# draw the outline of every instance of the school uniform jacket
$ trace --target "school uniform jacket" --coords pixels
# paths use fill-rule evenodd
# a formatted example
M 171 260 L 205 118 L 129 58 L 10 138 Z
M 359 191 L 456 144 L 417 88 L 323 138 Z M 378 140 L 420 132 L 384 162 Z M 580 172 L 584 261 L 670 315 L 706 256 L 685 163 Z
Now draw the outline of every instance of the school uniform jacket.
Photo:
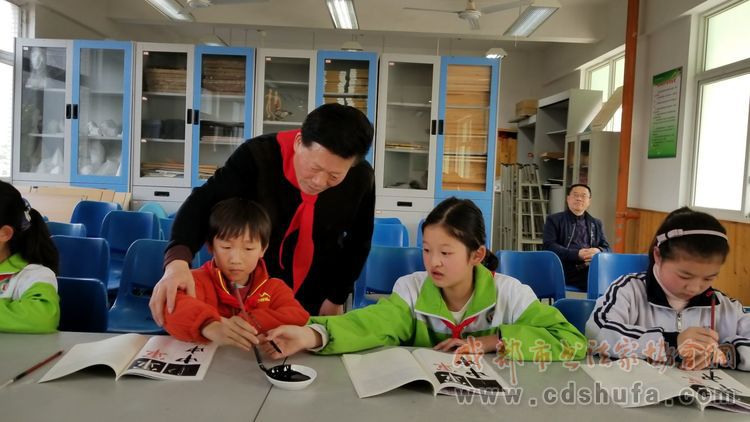
M 612 357 L 623 357 L 627 356 L 653 359 L 657 361 L 676 357 L 677 337 L 680 332 L 690 327 L 711 327 L 711 298 L 707 294 L 711 291 L 716 293 L 715 318 L 715 328 L 719 335 L 719 344 L 731 344 L 736 348 L 737 368 L 743 370 L 750 370 L 750 315 L 743 312 L 742 304 L 717 290 L 710 288 L 705 292 L 691 299 L 681 312 L 677 312 L 669 305 L 665 293 L 654 277 L 652 271 L 624 275 L 613 282 L 602 297 L 597 300 L 596 306 L 586 325 L 586 333 L 589 338 L 596 341 L 595 349 L 600 348 L 599 353 L 605 352 Z
M 509 358 L 520 360 L 532 360 L 545 354 L 534 352 L 547 348 L 549 353 L 545 360 L 561 360 L 582 359 L 586 352 L 586 338 L 562 316 L 556 308 L 541 303 L 530 288 L 513 278 L 498 273 L 494 274 L 479 264 L 474 272 L 475 288 L 462 321 L 455 321 L 442 297 L 441 292 L 426 272 L 417 272 L 398 279 L 390 296 L 380 300 L 375 304 L 337 316 L 311 318 L 312 327 L 323 334 L 325 347 L 316 351 L 323 354 L 334 354 L 352 352 L 385 345 L 404 345 L 422 347 L 432 347 L 441 341 L 452 337 L 450 326 L 466 325 L 460 333 L 461 339 L 470 336 L 501 335 Z
M 55 274 L 47 267 L 36 264 L 29 264 L 18 254 L 14 254 L 0 264 L 0 332 L 35 333 L 44 333 L 56 331 L 60 319 L 59 297 L 57 293 L 57 282 Z
M 283 172 L 281 151 L 274 133 L 253 138 L 240 145 L 221 168 L 202 186 L 194 189 L 177 214 L 173 225 L 172 236 L 165 258 L 165 264 L 176 258 L 189 262 L 205 242 L 211 208 L 219 201 L 233 197 L 248 198 L 262 205 L 271 218 L 272 228 L 269 246 L 264 256 L 269 273 L 292 286 L 292 260 L 298 233 L 294 231 L 285 241 L 280 263 L 279 248 L 292 219 L 301 201 L 300 191 L 286 179 Z M 349 295 L 369 253 L 374 221 L 375 190 L 373 168 L 364 160 L 351 168 L 341 183 L 320 193 L 315 204 L 313 227 L 314 254 L 312 264 L 302 286 L 296 293 L 297 298 L 309 312 L 317 314 L 325 298 L 336 304 L 343 304 Z
M 214 321 L 220 321 L 221 317 L 229 318 L 241 313 L 239 303 L 230 287 L 224 285 L 219 277 L 218 269 L 211 260 L 198 269 L 191 270 L 195 280 L 196 298 L 178 290 L 174 312 L 170 314 L 165 310 L 165 330 L 176 338 L 184 341 L 203 342 L 210 341 L 201 334 L 202 327 Z M 269 277 L 262 258 L 248 282 L 252 286 L 244 301 L 245 310 L 253 316 L 248 322 L 263 332 L 285 324 L 304 325 L 310 316 L 294 297 L 291 289 L 281 280 Z

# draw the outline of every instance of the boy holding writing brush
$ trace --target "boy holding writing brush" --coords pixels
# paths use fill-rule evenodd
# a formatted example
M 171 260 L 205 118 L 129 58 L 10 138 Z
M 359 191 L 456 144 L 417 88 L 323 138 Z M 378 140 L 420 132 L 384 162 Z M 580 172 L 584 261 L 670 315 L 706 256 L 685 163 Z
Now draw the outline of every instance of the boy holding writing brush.
M 304 325 L 309 317 L 308 312 L 297 302 L 292 291 L 282 280 L 269 277 L 262 257 L 268 245 L 271 229 L 271 222 L 265 211 L 255 202 L 239 198 L 232 198 L 219 202 L 211 212 L 207 242 L 214 259 L 192 271 L 196 284 L 196 297 L 191 297 L 182 291 L 178 292 L 174 313 L 164 313 L 165 323 L 164 327 L 173 337 L 186 341 L 203 342 L 214 341 L 222 345 L 230 345 L 249 351 L 252 344 L 260 344 L 260 332 L 285 324 Z

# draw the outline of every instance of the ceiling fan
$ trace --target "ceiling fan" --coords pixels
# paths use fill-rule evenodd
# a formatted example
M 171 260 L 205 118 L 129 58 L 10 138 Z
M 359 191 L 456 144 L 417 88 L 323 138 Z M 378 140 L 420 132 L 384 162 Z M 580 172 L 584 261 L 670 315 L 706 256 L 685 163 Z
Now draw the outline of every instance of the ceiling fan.
M 531 4 L 533 0 L 525 0 L 502 3 L 487 6 L 477 9 L 475 0 L 467 0 L 466 5 L 464 10 L 451 10 L 424 8 L 404 7 L 403 10 L 411 10 L 432 12 L 449 13 L 457 14 L 459 18 L 467 21 L 472 30 L 476 30 L 480 29 L 479 18 L 485 14 L 489 14 L 518 7 L 525 6 Z

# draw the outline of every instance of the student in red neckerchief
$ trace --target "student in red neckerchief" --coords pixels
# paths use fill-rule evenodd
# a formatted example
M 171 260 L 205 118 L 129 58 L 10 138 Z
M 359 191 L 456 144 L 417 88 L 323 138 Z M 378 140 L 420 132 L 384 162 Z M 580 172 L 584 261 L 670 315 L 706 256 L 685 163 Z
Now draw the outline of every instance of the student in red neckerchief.
M 297 299 L 312 315 L 332 315 L 343 313 L 343 304 L 351 291 L 369 252 L 374 220 L 375 189 L 373 169 L 364 157 L 372 145 L 373 128 L 366 116 L 356 108 L 335 104 L 326 104 L 312 111 L 306 118 L 301 129 L 260 136 L 244 142 L 202 187 L 195 188 L 178 211 L 173 225 L 171 241 L 165 254 L 165 274 L 156 286 L 150 302 L 151 311 L 156 322 L 162 324 L 165 301 L 168 312 L 172 312 L 177 289 L 185 290 L 189 296 L 195 296 L 195 286 L 189 268 L 193 256 L 205 241 L 210 210 L 219 201 L 233 197 L 241 197 L 258 202 L 271 217 L 272 229 L 265 261 L 270 275 L 284 280 L 293 290 Z
M 214 207 L 209 220 L 208 243 L 213 259 L 192 272 L 195 282 L 196 298 L 178 291 L 174 312 L 165 314 L 164 328 L 173 336 L 183 341 L 204 342 L 213 341 L 223 345 L 231 345 L 249 351 L 252 343 L 258 344 L 258 334 L 283 324 L 303 325 L 307 322 L 309 315 L 294 297 L 292 290 L 281 280 L 269 277 L 262 258 L 267 248 L 271 230 L 271 223 L 267 214 L 258 204 L 246 199 L 232 198 L 221 202 Z M 249 318 L 245 318 L 245 310 Z

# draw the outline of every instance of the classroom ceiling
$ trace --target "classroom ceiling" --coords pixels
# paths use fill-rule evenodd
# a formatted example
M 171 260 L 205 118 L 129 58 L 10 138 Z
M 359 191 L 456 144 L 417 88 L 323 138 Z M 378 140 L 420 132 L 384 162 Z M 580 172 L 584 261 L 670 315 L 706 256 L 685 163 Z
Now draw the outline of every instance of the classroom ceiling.
M 359 31 L 348 31 L 354 36 L 399 36 L 494 41 L 526 45 L 530 48 L 546 46 L 550 43 L 595 43 L 606 36 L 607 26 L 606 9 L 625 0 L 558 0 L 563 6 L 528 39 L 515 39 L 501 36 L 519 14 L 519 7 L 484 15 L 480 18 L 481 30 L 471 30 L 467 22 L 454 14 L 404 10 L 405 7 L 463 10 L 467 0 L 354 0 L 359 26 Z M 70 4 L 90 4 L 102 11 L 106 18 L 121 24 L 150 26 L 170 24 L 170 31 L 187 34 L 240 30 L 256 32 L 263 31 L 314 31 L 318 33 L 341 31 L 334 29 L 324 0 L 248 0 L 241 2 L 233 0 L 226 5 L 217 0 L 213 6 L 191 10 L 196 20 L 191 23 L 173 23 L 143 0 L 35 0 L 43 5 L 60 13 L 72 17 Z M 480 9 L 492 5 L 510 2 L 514 0 L 476 0 L 476 7 Z M 175 0 L 184 5 L 188 0 Z

